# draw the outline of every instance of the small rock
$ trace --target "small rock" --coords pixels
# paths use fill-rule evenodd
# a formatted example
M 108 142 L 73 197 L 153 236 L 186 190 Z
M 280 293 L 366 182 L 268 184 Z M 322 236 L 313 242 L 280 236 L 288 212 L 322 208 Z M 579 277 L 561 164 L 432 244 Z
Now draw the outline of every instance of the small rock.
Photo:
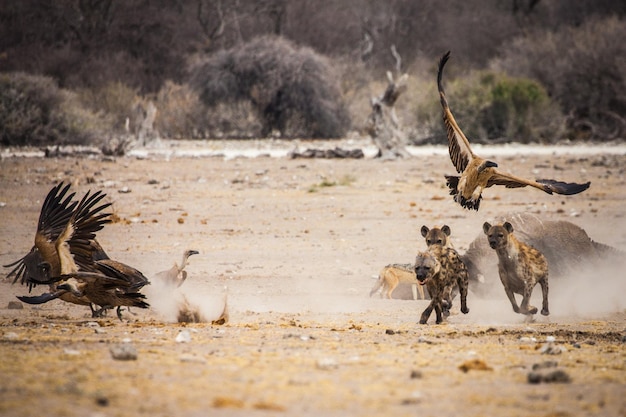
M 532 337 L 520 337 L 519 341 L 522 343 L 534 343 L 538 340 L 536 338 Z
M 419 404 L 421 401 L 423 396 L 421 392 L 417 391 L 415 391 L 411 393 L 410 397 L 403 399 L 401 403 L 403 405 L 410 405 Z
M 478 359 L 473 359 L 468 361 L 467 361 L 460 365 L 459 368 L 462 371 L 466 373 L 471 370 L 476 370 L 491 371 L 494 369 L 489 366 L 482 360 Z
M 64 350 L 64 354 L 70 356 L 77 356 L 81 354 L 81 352 L 80 351 L 75 349 L 65 348 Z
M 421 379 L 422 377 L 423 376 L 421 371 L 419 370 L 413 370 L 410 375 L 410 379 Z
M 126 343 L 123 344 L 115 345 L 110 348 L 110 352 L 113 359 L 118 360 L 137 360 L 138 356 L 136 349 L 130 344 Z
M 556 345 L 553 343 L 546 343 L 541 347 L 540 352 L 541 354 L 558 355 L 562 353 L 567 352 L 566 348 L 562 346 Z
M 17 301 L 9 301 L 7 308 L 10 309 L 23 309 L 23 305 L 21 302 Z
M 179 343 L 187 343 L 191 342 L 191 335 L 189 331 L 187 330 L 183 330 L 179 332 L 175 339 L 176 342 Z
M 567 383 L 571 382 L 571 378 L 565 371 L 560 369 L 556 369 L 548 372 L 534 371 L 530 372 L 527 377 L 528 383 L 532 384 L 547 383 Z
M 330 358 L 321 358 L 323 359 L 319 359 L 316 363 L 316 367 L 319 369 L 324 370 L 334 369 L 338 368 L 338 364 L 334 359 Z
M 16 340 L 20 337 L 19 336 L 17 333 L 13 332 L 8 332 L 3 335 L 4 339 L 9 340 Z
M 181 362 L 200 363 L 206 363 L 206 359 L 205 359 L 201 357 L 190 354 L 181 354 L 179 358 Z
M 94 321 L 89 321 L 84 324 L 85 327 L 94 328 L 99 328 L 100 326 L 100 324 L 98 322 Z
M 385 334 L 390 335 L 394 335 L 396 332 L 394 330 L 390 329 L 386 329 L 385 332 Z
M 131 191 L 129 187 L 125 186 L 118 190 L 119 193 L 130 193 Z
M 544 362 L 533 364 L 532 369 L 533 370 L 539 370 L 549 368 L 553 368 L 558 366 L 558 363 L 555 361 L 544 361 Z
M 109 405 L 109 401 L 108 397 L 102 396 L 103 395 L 98 395 L 96 398 L 96 403 L 98 406 L 105 407 Z

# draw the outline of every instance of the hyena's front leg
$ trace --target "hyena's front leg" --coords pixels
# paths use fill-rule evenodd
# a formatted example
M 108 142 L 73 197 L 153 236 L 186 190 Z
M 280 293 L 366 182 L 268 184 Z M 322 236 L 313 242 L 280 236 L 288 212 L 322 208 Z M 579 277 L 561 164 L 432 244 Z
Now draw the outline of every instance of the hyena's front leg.
M 546 316 L 550 314 L 549 312 L 548 303 L 548 294 L 549 290 L 548 279 L 548 275 L 546 272 L 546 274 L 539 282 L 541 286 L 542 292 L 542 297 L 543 297 L 541 314 Z
M 436 316 L 436 324 L 439 324 L 443 322 L 442 311 L 442 301 L 440 298 L 437 303 L 436 301 L 434 308 L 435 308 Z
M 424 310 L 421 316 L 419 323 L 422 324 L 426 324 L 431 314 L 434 307 L 435 299 L 433 298 L 430 303 L 428 307 Z
M 536 314 L 538 310 L 536 307 L 529 305 L 531 296 L 532 295 L 533 285 L 530 280 L 525 283 L 524 288 L 524 292 L 522 301 L 520 307 L 520 313 L 525 314 Z
M 457 284 L 459 289 L 461 301 L 461 311 L 463 314 L 467 314 L 469 312 L 469 308 L 467 306 L 468 280 L 464 280 L 462 276 L 457 277 Z
M 520 309 L 517 304 L 513 291 L 506 285 L 505 284 L 504 289 L 506 294 L 510 302 L 515 313 L 520 313 Z

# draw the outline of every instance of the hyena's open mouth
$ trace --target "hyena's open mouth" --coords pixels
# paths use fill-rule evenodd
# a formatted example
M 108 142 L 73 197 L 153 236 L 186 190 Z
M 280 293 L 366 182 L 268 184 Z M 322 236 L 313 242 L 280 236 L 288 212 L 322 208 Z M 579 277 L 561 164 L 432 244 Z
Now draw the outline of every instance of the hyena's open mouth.
M 418 284 L 423 286 L 424 285 L 428 282 L 430 278 L 428 278 L 421 280 L 418 278 L 417 280 Z

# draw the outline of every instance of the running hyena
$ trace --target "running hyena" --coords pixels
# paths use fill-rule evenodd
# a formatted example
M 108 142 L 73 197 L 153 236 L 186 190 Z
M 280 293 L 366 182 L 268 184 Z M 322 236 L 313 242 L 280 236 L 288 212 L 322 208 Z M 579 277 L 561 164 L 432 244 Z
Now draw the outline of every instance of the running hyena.
M 487 236 L 490 247 L 497 252 L 499 263 L 499 274 L 506 293 L 515 312 L 527 315 L 537 314 L 538 308 L 529 305 L 532 291 L 538 282 L 541 286 L 543 297 L 541 315 L 549 315 L 548 300 L 548 263 L 543 254 L 531 246 L 517 240 L 513 234 L 513 226 L 508 222 L 493 226 L 486 221 L 483 225 L 483 231 Z M 514 293 L 524 296 L 519 308 L 515 299 Z
M 467 271 L 458 254 L 454 249 L 433 245 L 425 252 L 419 252 L 416 257 L 415 266 L 415 275 L 420 285 L 426 285 L 431 297 L 431 302 L 421 315 L 420 324 L 426 324 L 434 308 L 436 315 L 436 324 L 443 322 L 443 315 L 449 315 L 450 302 L 447 298 L 451 292 L 451 288 L 456 284 L 459 288 L 461 296 L 461 311 L 466 315 L 469 311 L 466 302 L 468 287 L 468 276 Z
M 440 228 L 434 227 L 431 229 L 424 225 L 421 229 L 421 233 L 425 240 L 429 251 L 432 252 L 441 264 L 450 270 L 450 274 L 464 280 L 466 275 L 468 275 L 465 265 L 456 251 L 453 247 L 449 237 L 451 234 L 450 226 L 444 225 Z M 444 315 L 448 317 L 453 298 L 457 295 L 460 288 L 454 279 L 451 284 L 446 287 L 442 296 L 444 301 L 443 310 Z M 443 250 L 445 248 L 450 250 Z

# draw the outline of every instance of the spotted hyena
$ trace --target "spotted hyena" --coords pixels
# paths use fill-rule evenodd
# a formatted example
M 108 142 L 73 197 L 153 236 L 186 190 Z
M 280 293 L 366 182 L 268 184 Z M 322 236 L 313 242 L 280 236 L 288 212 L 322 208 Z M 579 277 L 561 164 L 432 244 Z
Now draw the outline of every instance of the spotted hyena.
M 450 265 L 450 267 L 460 269 L 452 274 L 456 274 L 464 275 L 465 266 L 464 263 L 455 250 L 449 237 L 451 234 L 450 226 L 444 225 L 441 228 L 437 227 L 429 228 L 423 224 L 421 230 L 421 234 L 425 239 L 427 246 L 430 251 L 434 251 L 435 256 L 439 258 L 445 255 L 438 248 L 448 248 L 452 251 L 446 251 L 445 256 L 452 257 L 448 260 L 444 259 L 438 259 L 443 264 Z M 449 315 L 449 309 L 451 308 L 453 298 L 459 293 L 459 288 L 455 283 L 447 287 L 443 297 L 446 302 L 444 309 L 444 315 Z
M 421 233 L 425 240 L 428 247 L 432 245 L 439 245 L 445 247 L 452 247 L 449 237 L 451 233 L 450 227 L 444 224 L 441 228 L 435 227 L 431 229 L 424 225 L 421 228 Z
M 468 284 L 468 274 L 458 254 L 454 249 L 433 245 L 425 252 L 420 252 L 417 254 L 414 268 L 416 277 L 420 285 L 426 285 L 431 297 L 431 302 L 421 315 L 420 324 L 426 324 L 434 308 L 436 315 L 436 324 L 443 322 L 443 315 L 449 315 L 450 301 L 446 298 L 450 293 L 453 286 L 458 285 L 461 296 L 461 311 L 466 315 L 469 311 L 466 303 Z
M 483 231 L 487 236 L 490 247 L 496 251 L 499 261 L 498 266 L 500 278 L 514 311 L 521 314 L 529 315 L 536 314 L 538 309 L 529 304 L 533 288 L 538 282 L 541 286 L 543 297 L 541 315 L 549 315 L 548 300 L 548 264 L 544 255 L 533 247 L 517 240 L 513 234 L 513 226 L 508 222 L 493 226 L 486 221 L 483 225 Z M 520 306 L 518 307 L 514 294 L 521 294 L 523 298 Z
M 380 271 L 378 280 L 370 292 L 370 297 L 374 295 L 376 292 L 381 291 L 381 297 L 392 298 L 392 293 L 400 283 L 411 284 L 412 286 L 413 299 L 417 301 L 419 292 L 420 299 L 425 299 L 424 289 L 420 286 L 418 286 L 414 270 L 414 264 L 391 264 L 386 266 Z

